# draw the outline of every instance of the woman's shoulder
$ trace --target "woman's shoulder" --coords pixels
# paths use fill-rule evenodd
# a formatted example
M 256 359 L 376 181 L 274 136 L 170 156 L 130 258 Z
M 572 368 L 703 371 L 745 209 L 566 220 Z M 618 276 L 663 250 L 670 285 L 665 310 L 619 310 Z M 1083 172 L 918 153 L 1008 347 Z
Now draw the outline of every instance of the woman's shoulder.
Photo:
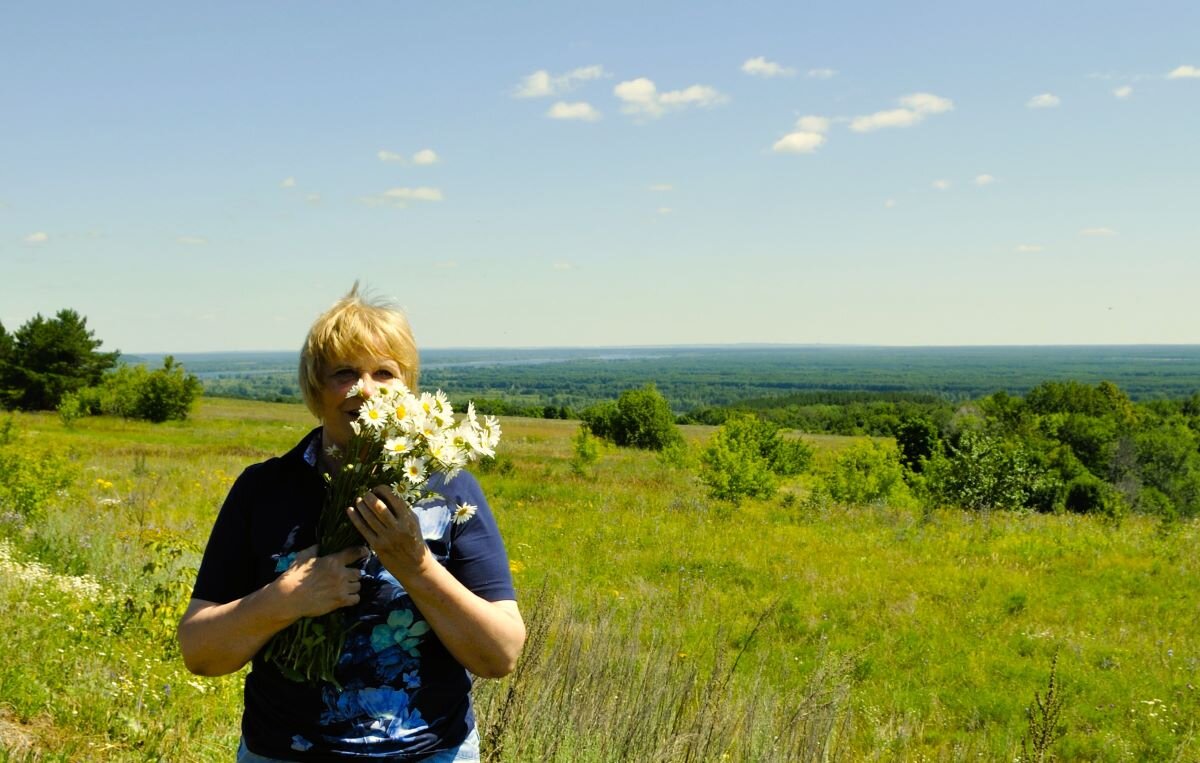
M 316 456 L 320 443 L 320 428 L 318 427 L 307 434 L 300 442 L 287 452 L 250 465 L 244 468 L 237 481 L 248 486 L 273 482 L 294 476 L 314 467 L 316 462 Z

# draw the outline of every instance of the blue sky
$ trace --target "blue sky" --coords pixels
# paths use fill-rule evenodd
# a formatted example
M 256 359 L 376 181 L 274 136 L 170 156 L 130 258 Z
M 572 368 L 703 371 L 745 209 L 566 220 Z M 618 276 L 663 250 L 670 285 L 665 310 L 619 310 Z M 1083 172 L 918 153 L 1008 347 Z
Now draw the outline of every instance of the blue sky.
M 1200 3 L 1119 3 L 444 3 L 62 3 L 9 4 L 0 16 L 0 317 L 10 331 L 38 312 L 77 308 L 108 347 L 134 352 L 297 348 L 312 318 L 359 279 L 405 307 L 423 346 L 571 346 L 757 342 L 922 345 L 1200 342 L 1200 34 Z

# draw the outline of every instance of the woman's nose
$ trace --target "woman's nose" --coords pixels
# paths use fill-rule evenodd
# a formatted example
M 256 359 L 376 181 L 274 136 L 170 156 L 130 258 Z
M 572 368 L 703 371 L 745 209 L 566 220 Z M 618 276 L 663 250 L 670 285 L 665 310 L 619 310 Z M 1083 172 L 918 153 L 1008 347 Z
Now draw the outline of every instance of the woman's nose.
M 377 384 L 371 374 L 363 374 L 360 378 L 359 382 L 360 388 L 360 395 L 364 400 L 370 398 L 375 394 Z

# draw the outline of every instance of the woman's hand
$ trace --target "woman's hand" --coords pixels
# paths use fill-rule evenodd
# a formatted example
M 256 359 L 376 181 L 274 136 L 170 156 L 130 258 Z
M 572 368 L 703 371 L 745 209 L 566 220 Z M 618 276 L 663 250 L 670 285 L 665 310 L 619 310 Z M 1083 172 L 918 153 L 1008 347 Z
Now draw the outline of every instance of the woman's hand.
M 409 506 L 393 492 L 389 485 L 379 485 L 359 497 L 354 506 L 348 509 L 349 518 L 386 568 L 402 582 L 407 573 L 416 572 L 427 562 L 428 551 L 421 530 L 419 521 Z
M 297 617 L 317 617 L 339 608 L 358 604 L 361 584 L 362 571 L 354 565 L 367 556 L 369 549 L 359 546 L 350 547 L 338 552 L 318 557 L 316 544 L 299 551 L 292 564 L 273 582 L 279 592 L 289 603 Z
M 219 603 L 193 598 L 178 627 L 178 638 L 185 664 L 192 673 L 211 676 L 227 674 L 241 669 L 273 635 L 305 616 L 313 617 L 359 602 L 361 570 L 350 566 L 366 556 L 369 550 L 357 545 L 319 558 L 315 544 L 299 552 L 291 566 L 272 582 L 244 597 L 227 603 Z
M 419 521 L 409 506 L 386 485 L 379 485 L 361 496 L 348 511 L 351 521 L 367 541 L 383 565 L 402 585 L 442 643 L 462 666 L 477 676 L 501 677 L 513 671 L 525 639 L 525 628 L 515 601 L 486 601 L 470 591 L 433 557 L 422 536 Z

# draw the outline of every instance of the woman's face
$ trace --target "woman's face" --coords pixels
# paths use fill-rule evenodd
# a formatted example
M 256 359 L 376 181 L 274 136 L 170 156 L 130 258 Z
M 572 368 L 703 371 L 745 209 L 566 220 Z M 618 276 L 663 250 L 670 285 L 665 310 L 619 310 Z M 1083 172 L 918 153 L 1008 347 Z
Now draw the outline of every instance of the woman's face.
M 353 432 L 350 423 L 357 418 L 358 410 L 364 400 L 372 396 L 380 385 L 388 384 L 402 379 L 400 365 L 391 358 L 370 352 L 352 357 L 336 359 L 323 369 L 320 408 L 324 445 L 336 445 L 342 448 L 346 446 Z M 347 397 L 348 390 L 361 381 L 361 393 L 352 397 Z

